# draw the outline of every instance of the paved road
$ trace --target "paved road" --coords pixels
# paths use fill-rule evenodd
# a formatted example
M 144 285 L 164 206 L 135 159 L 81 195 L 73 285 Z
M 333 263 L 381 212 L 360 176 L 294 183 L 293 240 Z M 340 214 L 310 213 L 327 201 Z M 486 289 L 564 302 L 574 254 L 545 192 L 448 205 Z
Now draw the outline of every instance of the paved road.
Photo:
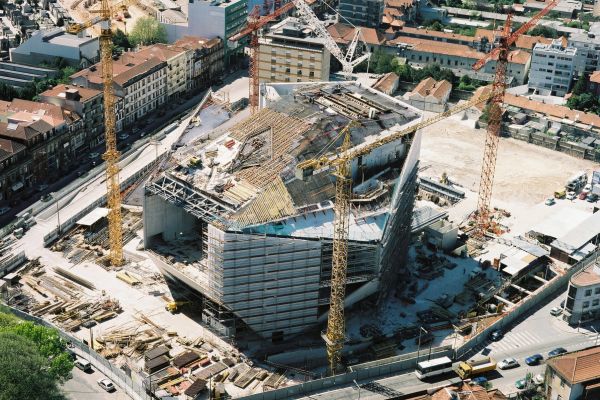
M 68 399 L 77 400 L 131 400 L 131 398 L 119 388 L 115 391 L 111 393 L 108 393 L 101 388 L 97 383 L 98 380 L 106 377 L 98 371 L 94 371 L 90 373 L 84 372 L 77 368 L 74 368 L 72 372 L 73 378 L 67 381 L 62 387 L 63 391 Z
M 546 357 L 548 352 L 557 347 L 563 347 L 570 351 L 584 348 L 600 342 L 600 337 L 589 327 L 573 328 L 569 326 L 559 318 L 550 316 L 549 310 L 560 303 L 566 294 L 563 292 L 538 309 L 521 323 L 507 331 L 503 339 L 498 342 L 486 342 L 471 358 L 482 357 L 485 349 L 489 349 L 489 355 L 498 360 L 510 357 L 516 358 L 521 365 L 517 368 L 503 371 L 499 370 L 487 375 L 492 385 L 506 394 L 514 393 L 518 391 L 515 387 L 515 381 L 525 377 L 529 371 L 534 375 L 542 372 L 545 368 L 545 364 L 534 366 L 527 366 L 523 360 L 532 354 L 539 353 Z M 409 373 L 371 381 L 361 381 L 357 382 L 361 387 L 360 398 L 372 400 L 384 399 L 393 393 L 408 393 L 448 383 L 448 380 L 438 381 L 434 384 L 419 381 L 413 373 Z M 298 397 L 302 399 L 337 400 L 354 399 L 358 398 L 358 387 L 354 385 L 348 385 L 341 388 L 327 392 Z M 596 328 L 600 331 L 600 321 Z

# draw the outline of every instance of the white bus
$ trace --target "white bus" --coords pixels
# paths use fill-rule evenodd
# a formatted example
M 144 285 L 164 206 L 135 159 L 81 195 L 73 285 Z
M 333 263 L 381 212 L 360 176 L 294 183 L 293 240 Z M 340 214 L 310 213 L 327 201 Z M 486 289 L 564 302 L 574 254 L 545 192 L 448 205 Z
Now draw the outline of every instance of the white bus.
M 452 360 L 448 357 L 443 357 L 425 361 L 419 362 L 415 371 L 415 375 L 416 375 L 418 379 L 422 379 L 433 376 L 447 373 L 453 371 L 452 366 Z

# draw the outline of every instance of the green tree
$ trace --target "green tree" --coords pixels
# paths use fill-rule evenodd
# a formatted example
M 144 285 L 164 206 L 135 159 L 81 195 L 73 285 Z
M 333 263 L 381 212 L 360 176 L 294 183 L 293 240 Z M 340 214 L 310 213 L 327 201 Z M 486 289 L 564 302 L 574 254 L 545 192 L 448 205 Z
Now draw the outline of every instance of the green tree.
M 387 73 L 393 71 L 393 59 L 394 59 L 393 55 L 384 52 L 378 51 L 373 54 L 371 62 L 374 66 L 374 72 L 378 74 Z
M 534 36 L 542 36 L 548 38 L 556 38 L 559 36 L 557 30 L 553 28 L 547 26 L 541 25 L 537 25 L 528 32 L 529 35 Z
M 414 81 L 413 72 L 413 68 L 408 64 L 397 64 L 397 62 L 394 68 L 394 72 L 399 76 L 400 81 L 408 82 L 412 82 Z
M 43 356 L 37 349 L 33 341 L 16 333 L 0 331 L 0 400 L 26 399 L 31 400 L 57 400 L 64 399 L 57 384 L 57 380 L 51 371 L 48 358 Z
M 129 36 L 130 43 L 135 46 L 140 45 L 148 45 L 158 43 L 166 43 L 167 39 L 167 35 L 165 27 L 152 17 L 143 17 L 138 19 L 133 28 Z
M 574 95 L 570 97 L 567 101 L 567 105 L 569 108 L 587 112 L 587 110 L 598 114 L 599 104 L 598 100 L 596 96 L 590 93 L 584 93 L 580 95 Z
M 118 53 L 122 53 L 126 49 L 132 48 L 132 46 L 127 35 L 118 28 L 112 37 L 113 41 L 113 54 Z
M 580 95 L 586 92 L 587 81 L 585 75 L 581 74 L 577 80 L 572 90 L 572 94 L 575 95 Z
M 435 31 L 442 31 L 444 28 L 444 26 L 440 21 L 436 20 L 428 26 L 427 29 Z

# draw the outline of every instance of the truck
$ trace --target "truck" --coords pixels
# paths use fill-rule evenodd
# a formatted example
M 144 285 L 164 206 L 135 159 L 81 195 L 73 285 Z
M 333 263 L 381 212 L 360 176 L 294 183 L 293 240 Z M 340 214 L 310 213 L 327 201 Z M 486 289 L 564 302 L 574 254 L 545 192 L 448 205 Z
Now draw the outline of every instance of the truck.
M 586 172 L 580 172 L 569 179 L 566 184 L 565 187 L 566 190 L 569 191 L 577 192 L 582 188 L 588 183 L 588 177 Z
M 482 358 L 476 359 L 460 363 L 456 371 L 459 376 L 463 379 L 470 378 L 496 369 L 496 361 L 490 357 L 486 357 Z

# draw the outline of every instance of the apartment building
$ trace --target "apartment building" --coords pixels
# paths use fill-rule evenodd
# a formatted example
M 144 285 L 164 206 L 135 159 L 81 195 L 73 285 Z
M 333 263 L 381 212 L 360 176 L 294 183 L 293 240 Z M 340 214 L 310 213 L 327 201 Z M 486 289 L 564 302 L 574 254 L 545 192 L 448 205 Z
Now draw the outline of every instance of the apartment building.
M 312 29 L 296 18 L 290 17 L 273 26 L 268 34 L 259 39 L 259 78 L 261 82 L 292 82 L 329 81 L 330 65 L 330 53 L 325 47 L 323 39 L 316 37 Z
M 229 44 L 223 48 L 224 64 L 227 69 L 236 62 L 237 58 L 243 55 L 244 41 L 238 43 L 228 42 L 229 38 L 236 34 L 246 26 L 248 11 L 248 0 L 189 0 L 187 16 L 180 11 L 168 10 L 158 13 L 158 19 L 165 27 L 167 31 L 169 42 L 174 42 L 186 36 L 196 36 L 211 39 L 219 37 Z
M 52 181 L 65 174 L 77 165 L 77 158 L 83 145 L 80 140 L 84 134 L 82 120 L 77 114 L 52 104 L 40 103 L 18 99 L 8 102 L 0 100 L 0 140 L 1 150 L 0 155 L 2 159 L 0 173 L 0 200 L 10 200 L 18 198 L 26 192 L 37 183 Z
M 167 72 L 166 93 L 167 100 L 170 101 L 178 98 L 187 91 L 188 63 L 187 50 L 174 45 L 170 45 L 159 43 L 142 49 L 135 55 L 149 58 L 156 58 L 166 63 Z
M 575 68 L 577 76 L 583 73 L 590 73 L 599 69 L 599 64 L 598 62 L 600 54 L 600 35 L 591 32 L 587 33 L 572 33 L 568 39 L 568 47 L 573 47 L 577 49 L 577 53 L 579 60 Z
M 338 11 L 341 17 L 339 21 L 349 23 L 355 26 L 374 28 L 378 28 L 382 20 L 384 8 L 384 2 L 381 0 L 340 0 L 339 2 Z
M 530 90 L 532 89 L 539 93 L 549 95 L 558 96 L 562 97 L 568 93 L 576 70 L 575 66 L 579 61 L 577 54 L 577 49 L 573 47 L 563 47 L 561 39 L 554 39 L 551 44 L 536 44 L 533 50 L 531 67 L 528 85 Z
M 71 85 L 60 84 L 38 95 L 39 101 L 44 103 L 53 104 L 71 112 L 75 113 L 81 117 L 83 124 L 83 134 L 79 136 L 75 139 L 78 148 L 85 143 L 83 149 L 90 150 L 104 141 L 104 131 L 103 96 L 102 91 L 95 89 L 82 87 Z M 117 120 L 117 132 L 122 131 L 122 120 Z M 118 101 L 122 105 L 122 98 Z M 118 109 L 123 107 L 117 106 Z
M 186 50 L 186 74 L 187 90 L 190 91 L 198 89 L 204 89 L 208 87 L 223 75 L 224 65 L 223 55 L 224 51 L 223 40 L 219 38 L 208 39 L 190 36 L 185 36 L 174 43 L 173 45 Z
M 573 275 L 570 280 L 563 315 L 563 319 L 571 325 L 575 325 L 600 317 L 600 264 L 594 263 Z
M 124 128 L 143 118 L 149 113 L 161 107 L 167 100 L 167 63 L 154 56 L 150 57 L 134 52 L 128 52 L 123 54 L 113 62 L 113 81 L 115 95 L 123 99 L 122 108 L 117 108 L 117 119 L 122 119 Z M 96 64 L 71 76 L 71 83 L 86 88 L 102 90 L 102 64 Z
M 545 398 L 549 400 L 595 400 L 600 398 L 600 360 L 600 346 L 593 347 L 568 353 L 548 359 L 546 363 L 547 365 L 545 376 Z

